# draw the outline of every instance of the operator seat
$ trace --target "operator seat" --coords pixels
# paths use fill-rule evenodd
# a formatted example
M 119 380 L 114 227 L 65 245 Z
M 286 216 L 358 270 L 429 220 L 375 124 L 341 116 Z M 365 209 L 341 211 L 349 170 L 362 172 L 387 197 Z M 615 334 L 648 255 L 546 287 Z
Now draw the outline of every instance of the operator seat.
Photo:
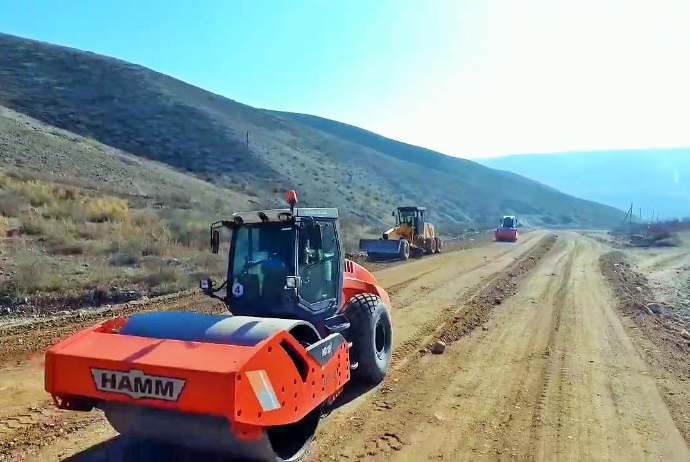
M 244 274 L 238 277 L 238 281 L 243 287 L 243 298 L 249 301 L 258 299 L 260 294 L 260 285 L 259 276 L 255 274 Z
M 289 276 L 288 268 L 285 264 L 285 260 L 282 256 L 275 254 L 271 260 L 263 263 L 262 262 L 261 269 L 263 276 L 261 292 L 264 299 L 280 299 L 283 295 L 287 276 Z

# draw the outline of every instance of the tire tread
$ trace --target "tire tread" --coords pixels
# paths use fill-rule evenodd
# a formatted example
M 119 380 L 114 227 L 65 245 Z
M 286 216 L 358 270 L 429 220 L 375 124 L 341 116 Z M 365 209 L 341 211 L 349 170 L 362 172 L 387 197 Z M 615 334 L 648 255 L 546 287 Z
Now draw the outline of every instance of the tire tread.
M 361 331 L 361 327 L 367 325 L 362 318 L 366 316 L 367 320 L 374 315 L 378 307 L 382 302 L 381 298 L 373 293 L 356 294 L 348 303 L 348 307 L 346 314 L 350 319 L 352 332 L 349 339 L 353 342 L 353 348 L 358 349 L 357 341 L 372 334 Z M 352 373 L 360 380 L 365 381 L 376 381 L 380 379 L 380 372 L 377 363 L 359 360 L 359 365 Z

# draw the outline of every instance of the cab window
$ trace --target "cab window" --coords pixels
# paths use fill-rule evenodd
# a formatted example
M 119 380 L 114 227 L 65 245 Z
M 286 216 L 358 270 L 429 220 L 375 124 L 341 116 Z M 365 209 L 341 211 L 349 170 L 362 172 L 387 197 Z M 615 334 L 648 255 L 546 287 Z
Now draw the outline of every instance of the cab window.
M 314 304 L 336 298 L 337 294 L 340 268 L 338 264 L 338 250 L 334 222 L 326 220 L 317 220 L 316 223 L 320 225 L 322 230 L 322 249 L 318 250 L 312 248 L 306 233 L 300 233 L 300 248 L 303 256 L 300 260 L 300 275 L 302 279 L 302 286 L 300 290 L 300 296 L 307 303 Z

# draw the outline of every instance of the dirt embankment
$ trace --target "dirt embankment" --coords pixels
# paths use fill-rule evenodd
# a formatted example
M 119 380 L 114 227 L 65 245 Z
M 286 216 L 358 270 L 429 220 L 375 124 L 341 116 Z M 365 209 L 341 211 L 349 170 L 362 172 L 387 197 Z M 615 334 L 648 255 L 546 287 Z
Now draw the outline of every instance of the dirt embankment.
M 652 368 L 663 398 L 678 428 L 685 440 L 690 441 L 690 387 L 690 329 L 683 319 L 673 312 L 654 302 L 656 298 L 654 289 L 644 275 L 634 270 L 632 265 L 621 252 L 612 252 L 601 256 L 600 265 L 602 272 L 617 296 L 619 312 L 628 320 L 627 327 L 638 349 Z
M 30 354 L 43 351 L 56 342 L 78 331 L 110 318 L 132 314 L 138 312 L 160 310 L 178 310 L 212 312 L 221 312 L 225 309 L 223 305 L 195 291 L 187 291 L 142 301 L 113 306 L 100 310 L 81 310 L 55 316 L 34 319 L 28 318 L 13 325 L 4 327 L 0 326 L 0 364 L 13 359 L 25 358 Z

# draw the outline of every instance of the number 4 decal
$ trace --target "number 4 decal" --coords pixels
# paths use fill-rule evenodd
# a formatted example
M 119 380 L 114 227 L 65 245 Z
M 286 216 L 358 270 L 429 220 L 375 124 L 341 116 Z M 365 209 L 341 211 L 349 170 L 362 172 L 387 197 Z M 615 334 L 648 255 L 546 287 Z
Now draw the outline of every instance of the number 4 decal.
M 243 294 L 243 285 L 238 282 L 234 282 L 232 288 L 232 293 L 234 297 L 241 297 Z

